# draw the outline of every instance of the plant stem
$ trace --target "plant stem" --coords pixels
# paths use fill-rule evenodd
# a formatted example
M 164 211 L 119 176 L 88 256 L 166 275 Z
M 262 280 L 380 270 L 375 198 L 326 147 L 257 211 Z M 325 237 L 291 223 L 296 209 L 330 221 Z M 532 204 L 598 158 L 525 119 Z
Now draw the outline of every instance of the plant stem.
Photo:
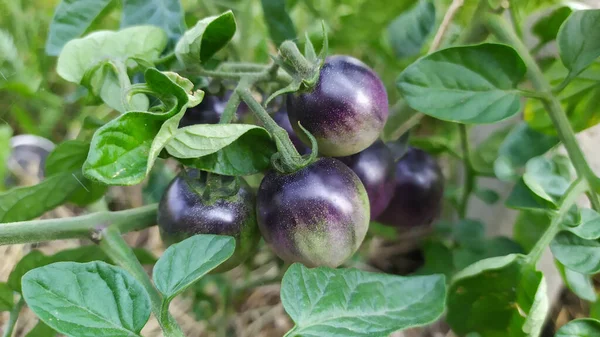
M 0 224 L 0 245 L 27 243 L 31 243 L 63 239 L 80 238 L 90 238 L 90 235 L 98 228 L 112 224 L 117 227 L 122 232 L 127 232 L 141 230 L 156 224 L 157 204 L 153 204 L 137 208 L 123 211 L 111 212 L 98 212 L 76 217 L 18 222 Z
M 241 101 L 239 94 L 236 90 L 234 90 L 229 99 L 222 114 L 220 119 L 219 124 L 229 124 L 234 118 Z
M 158 320 L 166 337 L 175 337 L 184 336 L 180 328 L 174 319 L 170 315 L 165 318 L 161 313 L 163 299 L 161 295 L 152 283 L 148 275 L 136 257 L 132 249 L 122 237 L 118 227 L 109 226 L 100 231 L 99 247 L 110 257 L 108 258 L 131 274 L 135 279 L 141 283 L 149 295 L 153 314 Z
M 566 191 L 561 203 L 560 209 L 555 215 L 549 227 L 535 245 L 527 256 L 529 263 L 533 265 L 537 264 L 542 255 L 543 252 L 560 230 L 560 225 L 563 218 L 576 201 L 579 196 L 586 191 L 589 187 L 587 183 L 584 179 L 579 179 L 572 183 L 568 190 Z
M 458 11 L 464 4 L 464 0 L 453 0 L 445 14 L 441 24 L 437 31 L 432 43 L 431 44 L 428 53 L 430 53 L 440 48 L 443 38 L 454 17 Z
M 590 186 L 596 188 L 598 184 L 596 176 L 590 168 L 578 143 L 570 123 L 559 101 L 552 93 L 552 89 L 548 81 L 545 79 L 541 70 L 529 52 L 527 48 L 510 27 L 503 18 L 498 15 L 487 14 L 486 17 L 486 22 L 490 30 L 496 37 L 514 47 L 526 64 L 528 71 L 528 76 L 534 87 L 544 98 L 542 101 L 570 158 L 577 173 L 578 177 L 585 179 Z M 589 192 L 588 196 L 592 205 L 595 210 L 600 210 L 600 200 L 595 192 Z
M 473 191 L 475 184 L 476 174 L 471 163 L 470 154 L 468 134 L 467 130 L 466 125 L 462 124 L 458 124 L 459 130 L 460 132 L 461 146 L 463 154 L 464 178 L 464 188 L 459 210 L 459 214 L 462 220 L 466 217 L 468 203 L 470 196 Z
M 515 4 L 516 0 L 510 0 L 509 7 L 509 11 L 512 24 L 514 30 L 516 34 L 519 38 L 523 38 L 523 33 L 521 28 L 520 19 L 518 13 L 517 13 Z
M 282 128 L 272 119 L 264 108 L 256 101 L 247 87 L 243 86 L 236 90 L 244 101 L 255 114 L 275 140 L 278 152 L 281 156 L 282 162 L 284 166 L 284 171 L 294 171 L 305 165 L 302 161 L 302 157 L 298 152 L 291 141 L 287 132 Z
M 21 295 L 21 297 L 10 312 L 9 320 L 6 325 L 4 330 L 3 337 L 11 337 L 16 326 L 17 321 L 21 310 L 25 303 L 24 299 Z

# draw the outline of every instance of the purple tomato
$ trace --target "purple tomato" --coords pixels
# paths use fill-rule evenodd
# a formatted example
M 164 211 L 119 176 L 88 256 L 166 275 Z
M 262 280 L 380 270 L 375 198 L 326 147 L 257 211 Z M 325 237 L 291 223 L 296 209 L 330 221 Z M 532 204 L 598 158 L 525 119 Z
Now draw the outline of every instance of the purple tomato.
M 265 240 L 279 257 L 288 262 L 300 262 L 308 266 L 322 266 L 337 267 L 354 254 L 361 244 L 367 232 L 369 223 L 369 206 L 367 194 L 360 180 L 353 171 L 337 159 L 329 158 L 321 158 L 315 162 L 291 174 L 282 174 L 272 170 L 266 174 L 259 188 L 257 199 L 257 215 L 259 228 Z
M 388 117 L 388 100 L 386 91 L 382 82 L 375 72 L 359 60 L 346 56 L 332 56 L 327 58 L 321 70 L 318 82 L 311 92 L 287 95 L 287 107 L 290 121 L 299 138 L 306 144 L 310 144 L 309 140 L 301 131 L 298 126 L 298 121 L 316 138 L 320 154 L 337 157 L 352 155 L 365 149 L 376 141 Z
M 371 219 L 378 217 L 387 207 L 394 193 L 395 181 L 395 164 L 393 156 L 388 147 L 382 141 L 378 141 L 364 150 L 351 156 L 338 158 L 352 169 L 360 179 L 366 190 L 369 198 L 371 215 Z
M 239 188 L 236 193 L 231 193 L 222 197 L 209 197 L 203 193 L 207 187 L 207 173 L 193 170 L 179 174 L 168 186 L 159 204 L 158 217 L 158 224 L 161 236 L 164 242 L 169 245 L 197 234 L 229 235 L 236 239 L 236 248 L 233 256 L 214 271 L 221 272 L 230 270 L 244 261 L 256 247 L 260 239 L 260 235 L 256 221 L 255 196 L 250 187 L 240 178 L 222 177 L 224 179 L 239 179 Z M 217 193 L 220 191 L 211 191 Z
M 405 227 L 428 226 L 441 214 L 444 188 L 444 178 L 439 166 L 433 157 L 420 149 L 410 148 L 406 154 L 396 163 L 395 172 L 396 181 L 394 194 L 387 208 L 376 220 L 391 226 Z

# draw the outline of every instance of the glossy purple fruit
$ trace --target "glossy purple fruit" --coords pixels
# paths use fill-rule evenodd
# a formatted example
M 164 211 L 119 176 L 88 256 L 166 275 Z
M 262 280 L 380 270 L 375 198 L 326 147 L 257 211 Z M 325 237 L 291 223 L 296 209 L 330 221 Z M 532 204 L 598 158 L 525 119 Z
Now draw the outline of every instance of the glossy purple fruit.
M 332 56 L 327 58 L 320 74 L 318 82 L 311 92 L 299 94 L 291 94 L 287 96 L 287 108 L 291 124 L 302 141 L 306 144 L 310 144 L 309 140 L 301 131 L 298 126 L 299 121 L 317 140 L 320 154 L 337 157 L 352 155 L 365 149 L 377 139 L 388 117 L 388 100 L 385 88 L 381 80 L 370 68 L 360 61 L 354 58 L 346 56 Z
M 394 195 L 387 209 L 376 219 L 384 224 L 401 227 L 429 226 L 441 212 L 444 187 L 444 179 L 440 168 L 434 158 L 420 149 L 410 148 L 406 154 L 396 163 L 395 174 L 396 182 Z
M 324 266 L 337 267 L 354 254 L 361 244 L 367 232 L 369 223 L 369 206 L 367 194 L 360 180 L 353 171 L 337 159 L 323 158 L 291 174 L 281 174 L 272 170 L 266 174 L 259 188 L 257 200 L 257 215 L 259 227 L 264 239 L 278 256 L 288 262 L 300 262 L 308 266 Z
M 281 108 L 272 116 L 273 120 L 288 133 L 290 139 L 299 153 L 302 154 L 306 154 L 310 152 L 309 148 L 300 140 L 293 129 L 289 120 L 287 112 L 285 109 Z
M 207 198 L 203 193 L 206 187 L 207 172 L 191 171 L 178 175 L 169 185 L 159 204 L 158 219 L 158 225 L 162 239 L 168 245 L 178 242 L 196 234 L 230 235 L 236 238 L 236 248 L 233 256 L 215 270 L 219 272 L 230 270 L 244 261 L 257 246 L 260 236 L 256 221 L 255 197 L 249 186 L 241 178 L 238 192 L 228 196 Z
M 354 155 L 345 157 L 338 158 L 352 169 L 360 179 L 366 190 L 369 198 L 371 215 L 371 219 L 378 217 L 387 207 L 394 193 L 395 181 L 395 164 L 393 156 L 388 147 L 382 141 L 378 141 L 366 149 Z

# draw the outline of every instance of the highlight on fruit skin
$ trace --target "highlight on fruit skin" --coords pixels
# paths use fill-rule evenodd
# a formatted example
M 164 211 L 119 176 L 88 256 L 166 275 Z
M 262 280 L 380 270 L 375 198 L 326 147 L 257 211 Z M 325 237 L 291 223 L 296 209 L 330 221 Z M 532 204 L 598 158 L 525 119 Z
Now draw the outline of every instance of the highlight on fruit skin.
M 159 204 L 158 217 L 158 225 L 162 240 L 167 245 L 175 243 L 197 234 L 232 235 L 236 240 L 236 248 L 233 256 L 212 272 L 222 272 L 232 269 L 246 260 L 257 247 L 260 239 L 260 235 L 256 221 L 256 203 L 255 194 L 243 179 L 231 177 L 220 177 L 224 186 L 220 188 L 210 187 L 212 190 L 208 193 L 204 193 L 209 186 L 207 186 L 207 172 L 193 170 L 189 170 L 176 176 L 167 188 Z M 238 183 L 234 183 L 233 179 L 238 179 Z
M 353 171 L 337 159 L 329 158 L 321 158 L 315 162 L 291 174 L 283 174 L 270 170 L 265 176 L 259 188 L 257 196 L 257 215 L 259 227 L 264 239 L 278 256 L 286 262 L 300 262 L 310 267 L 321 266 L 337 267 L 353 255 L 364 240 L 369 224 L 369 204 L 366 191 L 360 180 Z
M 291 124 L 298 136 L 306 145 L 310 145 L 310 141 L 299 127 L 298 122 L 316 138 L 320 154 L 335 157 L 348 156 L 359 152 L 367 148 L 377 140 L 388 117 L 388 99 L 385 86 L 375 72 L 359 60 L 348 56 L 335 55 L 327 58 L 321 70 L 318 82 L 311 92 L 297 93 L 287 95 L 287 108 Z
M 396 180 L 394 194 L 387 208 L 376 220 L 387 225 L 406 228 L 431 225 L 440 214 L 443 206 L 444 178 L 441 169 L 433 157 L 422 150 L 415 148 L 410 148 L 407 153 L 395 164 L 395 176 Z

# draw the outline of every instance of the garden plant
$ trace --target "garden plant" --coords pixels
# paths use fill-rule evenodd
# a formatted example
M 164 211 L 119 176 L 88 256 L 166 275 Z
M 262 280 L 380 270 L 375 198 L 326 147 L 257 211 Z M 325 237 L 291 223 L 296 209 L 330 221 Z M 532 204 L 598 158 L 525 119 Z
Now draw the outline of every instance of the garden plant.
M 556 337 L 600 337 L 600 309 L 591 277 L 600 272 L 600 180 L 587 161 L 575 134 L 600 123 L 600 9 L 567 7 L 558 1 L 485 0 L 351 1 L 258 1 L 202 2 L 200 9 L 189 10 L 196 2 L 173 0 L 63 0 L 55 7 L 43 48 L 31 42 L 31 48 L 42 50 L 38 67 L 29 67 L 8 51 L 23 38 L 35 35 L 34 28 L 15 25 L 23 35 L 4 39 L 0 66 L 19 74 L 1 81 L 0 89 L 15 107 L 0 128 L 0 160 L 7 161 L 10 134 L 39 133 L 33 118 L 60 126 L 76 111 L 76 132 L 64 132 L 44 161 L 43 179 L 36 184 L 5 188 L 7 169 L 0 169 L 0 245 L 32 244 L 67 239 L 82 239 L 85 245 L 49 255 L 34 249 L 22 258 L 0 286 L 0 311 L 10 312 L 2 336 L 13 336 L 22 309 L 27 306 L 40 320 L 26 336 L 139 336 L 152 315 L 166 337 L 189 335 L 180 325 L 172 303 L 177 297 L 212 304 L 203 282 L 216 279 L 221 308 L 197 315 L 218 336 L 235 336 L 227 322 L 238 299 L 260 284 L 280 283 L 280 301 L 293 326 L 284 336 L 383 336 L 443 320 L 455 336 L 505 337 L 540 336 L 551 311 L 545 276 L 539 269 L 541 256 L 549 248 L 566 287 L 594 307 L 590 317 L 572 320 L 554 332 Z M 391 243 L 419 230 L 420 266 L 404 273 L 372 267 L 367 257 L 382 239 Z M 482 221 L 468 217 L 474 198 L 490 206 L 500 203 L 519 212 L 512 237 L 486 237 Z M 124 234 L 157 226 L 165 250 L 158 257 L 125 241 Z M 120 186 L 136 186 L 149 193 L 141 206 L 124 209 L 108 203 Z M 268 279 L 256 273 L 260 253 L 276 264 L 280 273 Z M 513 187 L 507 198 L 484 186 L 484 179 L 496 179 Z M 73 217 L 39 218 L 62 204 L 79 210 Z M 470 134 L 480 126 L 498 123 L 483 141 L 472 144 Z M 2 3 L 27 21 L 26 5 L 19 0 Z M 29 115 L 40 106 L 55 117 Z M 244 275 L 233 286 L 229 274 Z M 41 70 L 41 83 L 29 81 Z M 533 36 L 538 42 L 534 46 L 524 37 Z

